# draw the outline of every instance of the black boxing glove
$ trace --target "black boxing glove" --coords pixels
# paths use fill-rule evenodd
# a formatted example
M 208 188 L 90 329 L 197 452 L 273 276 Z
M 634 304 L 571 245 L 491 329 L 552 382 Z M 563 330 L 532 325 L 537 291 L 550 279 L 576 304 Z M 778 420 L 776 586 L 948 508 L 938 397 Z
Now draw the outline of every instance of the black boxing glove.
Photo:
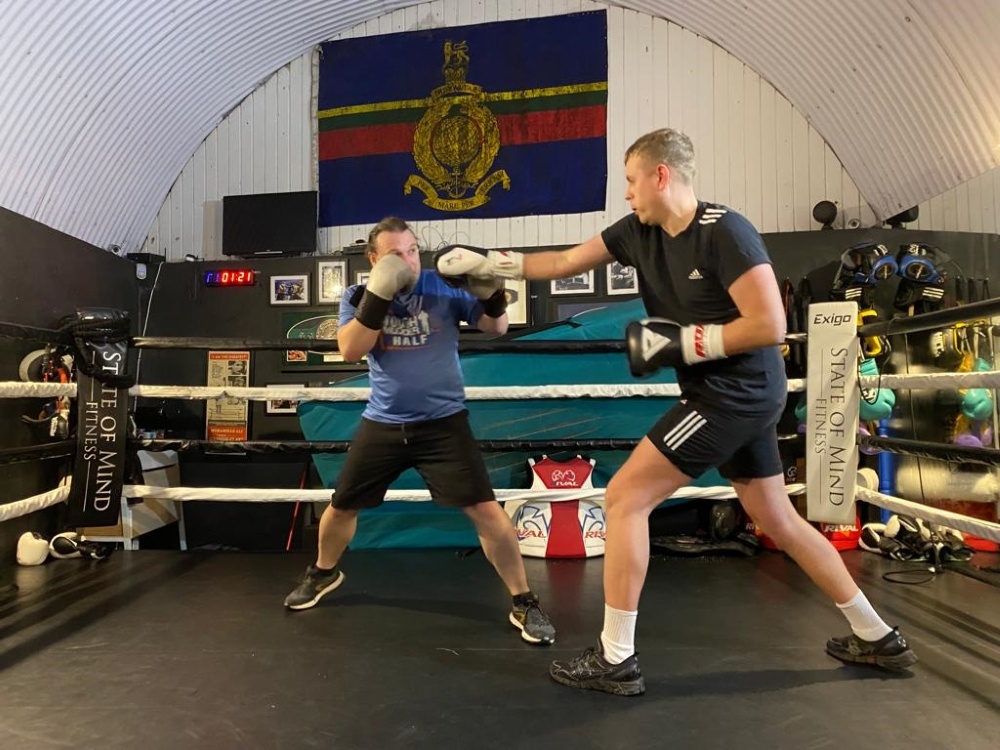
M 722 324 L 681 326 L 673 321 L 661 318 L 648 318 L 629 323 L 626 330 L 626 338 L 630 371 L 636 377 L 648 376 L 664 367 L 677 367 L 726 357 L 722 339 Z

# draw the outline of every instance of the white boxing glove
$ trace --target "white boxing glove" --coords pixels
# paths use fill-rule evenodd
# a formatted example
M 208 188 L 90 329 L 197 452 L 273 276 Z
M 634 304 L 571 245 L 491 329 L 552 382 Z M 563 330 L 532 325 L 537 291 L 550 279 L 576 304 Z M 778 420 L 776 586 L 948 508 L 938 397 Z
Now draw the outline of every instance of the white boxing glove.
M 394 254 L 381 257 L 374 265 L 368 279 L 363 296 L 356 307 L 355 319 L 364 326 L 373 330 L 380 330 L 385 317 L 389 311 L 392 299 L 398 293 L 414 286 L 419 276 L 402 258 Z
M 519 279 L 523 278 L 523 267 L 524 257 L 523 253 L 503 251 L 497 251 L 465 246 L 451 245 L 440 249 L 434 256 L 435 266 L 439 274 L 449 283 L 454 286 L 464 286 L 466 277 L 485 278 L 502 278 Z

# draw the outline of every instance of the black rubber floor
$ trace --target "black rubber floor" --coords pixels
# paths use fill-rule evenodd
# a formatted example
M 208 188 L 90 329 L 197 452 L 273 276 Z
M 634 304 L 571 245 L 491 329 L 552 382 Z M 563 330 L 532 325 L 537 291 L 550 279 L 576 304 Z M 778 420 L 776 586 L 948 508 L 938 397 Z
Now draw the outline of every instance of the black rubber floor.
M 281 603 L 309 559 L 304 555 L 151 551 L 117 552 L 106 562 L 63 560 L 13 571 L 17 590 L 0 603 L 0 748 L 7 750 L 50 748 L 533 748 L 763 748 L 994 749 L 1000 746 L 1000 588 L 950 570 L 919 586 L 888 583 L 881 574 L 905 566 L 859 551 L 844 556 L 870 597 L 891 623 L 898 623 L 922 660 L 908 677 L 892 677 L 873 669 L 842 666 L 822 651 L 827 636 L 847 634 L 846 622 L 793 564 L 779 553 L 764 552 L 753 558 L 652 558 L 636 636 L 648 692 L 637 699 L 571 690 L 549 681 L 547 663 L 595 643 L 602 619 L 601 561 L 526 561 L 530 580 L 558 629 L 557 643 L 548 649 L 528 646 L 507 620 L 509 599 L 482 555 L 426 550 L 350 552 L 344 562 L 347 582 L 312 610 L 289 614 Z M 977 564 L 997 567 L 998 556 L 979 555 Z

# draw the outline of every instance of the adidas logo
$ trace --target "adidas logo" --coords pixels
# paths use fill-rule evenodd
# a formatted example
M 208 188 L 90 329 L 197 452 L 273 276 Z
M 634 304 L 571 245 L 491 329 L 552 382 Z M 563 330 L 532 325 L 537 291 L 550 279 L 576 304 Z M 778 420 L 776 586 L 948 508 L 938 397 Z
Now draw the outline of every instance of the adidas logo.
M 714 223 L 723 215 L 727 213 L 727 209 L 709 207 L 705 209 L 705 212 L 699 220 L 699 224 L 704 225 Z
M 694 280 L 703 280 L 703 276 L 697 268 L 692 270 L 687 279 Z

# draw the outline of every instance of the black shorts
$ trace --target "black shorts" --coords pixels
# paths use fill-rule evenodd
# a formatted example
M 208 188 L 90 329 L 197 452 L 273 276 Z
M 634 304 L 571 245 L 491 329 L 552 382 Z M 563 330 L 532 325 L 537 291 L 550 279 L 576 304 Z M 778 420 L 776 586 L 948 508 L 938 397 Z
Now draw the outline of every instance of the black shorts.
M 784 408 L 750 411 L 683 397 L 680 402 L 660 419 L 646 435 L 652 442 L 675 466 L 694 479 L 713 467 L 717 468 L 722 476 L 728 479 L 753 479 L 783 474 L 783 466 L 779 452 L 776 427 Z
M 467 411 L 463 410 L 453 415 L 438 419 L 406 424 L 389 424 L 363 419 L 353 437 L 337 482 L 331 504 L 338 509 L 361 509 L 375 507 L 383 502 L 386 490 L 408 468 L 415 468 L 424 480 L 435 503 L 442 506 L 464 507 L 495 499 L 484 460 L 469 424 Z

